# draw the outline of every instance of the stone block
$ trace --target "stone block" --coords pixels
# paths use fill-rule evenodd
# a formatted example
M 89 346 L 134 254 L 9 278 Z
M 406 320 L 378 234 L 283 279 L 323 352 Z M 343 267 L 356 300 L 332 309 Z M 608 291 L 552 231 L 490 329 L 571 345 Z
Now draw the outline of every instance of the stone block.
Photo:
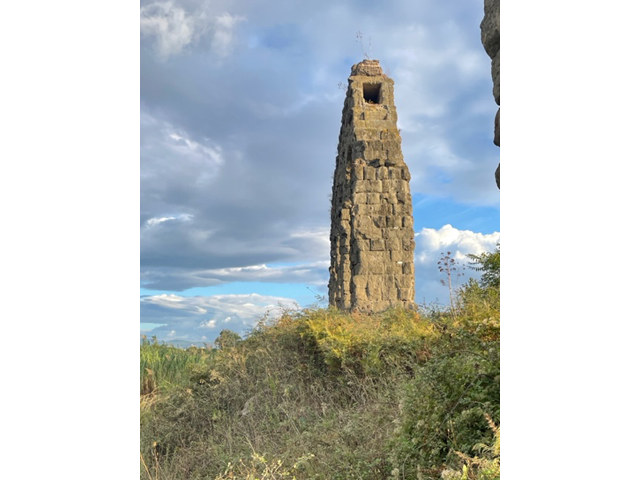
M 386 227 L 392 228 L 394 227 L 398 227 L 402 226 L 402 219 L 394 215 L 392 215 L 386 217 Z
M 413 299 L 411 294 L 412 290 L 411 288 L 397 288 L 397 297 L 399 300 L 408 301 L 412 301 Z
M 366 202 L 367 204 L 372 205 L 380 204 L 381 202 L 381 195 L 378 193 L 367 193 Z
M 402 268 L 403 262 L 399 261 L 397 261 L 393 263 L 390 263 L 386 269 L 385 273 L 388 274 L 393 274 L 394 276 L 398 275 L 402 275 Z
M 401 240 L 398 238 L 390 238 L 386 240 L 385 241 L 387 250 L 401 250 Z
M 384 150 L 384 143 L 380 140 L 373 140 L 368 142 L 365 151 L 369 150 L 380 151 Z M 379 131 L 379 129 L 376 130 Z
M 398 177 L 394 179 L 387 180 L 388 184 L 388 188 L 389 192 L 397 193 L 396 192 L 408 193 L 409 190 L 407 181 L 400 178 L 402 171 L 394 169 L 394 173 Z
M 385 275 L 369 275 L 367 278 L 367 284 L 369 289 L 375 291 L 380 292 L 381 297 L 383 297 L 385 292 L 387 291 L 384 279 Z
M 385 129 L 380 132 L 380 136 L 381 140 L 386 141 L 397 141 L 399 135 L 397 129 L 387 128 L 389 129 Z
M 371 192 L 380 193 L 383 191 L 382 188 L 382 182 L 379 180 L 369 180 L 368 183 L 368 190 Z
M 393 123 L 387 113 L 387 119 L 383 118 L 371 119 L 369 118 L 371 114 L 370 112 L 366 112 L 368 117 L 366 122 L 366 126 L 370 128 L 375 128 L 379 130 L 386 128 L 388 128 L 393 125 Z
M 409 251 L 413 252 L 415 249 L 415 240 L 413 236 L 410 238 L 403 238 L 402 242 L 402 246 L 404 251 Z
M 387 283 L 391 289 L 398 288 L 413 288 L 413 280 L 410 276 L 404 275 L 392 275 L 390 279 L 387 282 Z
M 361 193 L 355 193 L 354 196 L 354 202 L 357 206 L 359 204 L 364 205 L 368 203 L 367 200 L 367 194 L 363 192 Z
M 405 204 L 410 202 L 410 198 L 408 198 L 408 196 L 406 192 L 396 192 L 396 203 L 403 204 Z
M 393 215 L 401 216 L 410 215 L 411 215 L 412 211 L 412 207 L 410 203 L 403 204 L 401 203 L 397 203 L 393 205 Z
M 373 222 L 371 217 L 362 215 L 359 215 L 354 217 L 354 219 L 353 223 L 356 229 L 360 229 L 369 230 L 373 228 L 374 228 Z
M 394 251 L 390 251 L 390 259 L 394 262 L 400 261 L 405 262 L 412 262 L 413 260 L 413 252 L 410 252 L 402 250 L 392 250 Z
M 353 276 L 351 279 L 351 287 L 350 289 L 353 293 L 354 287 L 363 291 L 364 291 L 367 285 L 367 276 L 363 275 L 358 275 L 360 276 Z
M 401 180 L 402 178 L 402 170 L 401 168 L 396 166 L 397 167 L 389 167 L 389 179 L 397 180 Z M 397 182 L 390 188 L 397 188 L 398 183 Z
M 385 249 L 385 247 L 384 240 L 380 239 L 371 239 L 370 242 L 370 250 L 373 251 L 381 251 Z
M 358 252 L 366 252 L 370 250 L 370 239 L 361 237 L 357 237 L 355 240 L 354 245 L 354 250 Z
M 369 122 L 366 122 L 367 128 L 363 128 L 359 130 L 360 136 L 363 139 L 368 141 L 374 141 L 379 139 L 380 137 L 380 130 L 376 128 L 369 128 Z M 367 112 L 368 116 L 369 112 Z
M 381 203 L 382 204 L 378 206 L 379 210 L 378 210 L 380 215 L 388 216 L 393 215 L 393 206 L 394 205 Z
M 377 301 L 381 300 L 382 296 L 382 290 L 380 287 L 374 286 L 372 286 L 369 282 L 366 289 L 369 300 Z
M 415 273 L 414 268 L 414 264 L 411 262 L 404 262 L 402 265 L 402 273 L 406 275 L 414 275 Z
M 365 257 L 364 261 L 370 264 L 377 263 L 384 264 L 388 263 L 388 252 L 385 250 L 379 251 L 368 252 Z
M 371 218 L 373 225 L 377 228 L 382 228 L 386 226 L 386 217 L 384 216 L 379 215 L 371 217 Z
M 364 169 L 364 179 L 367 180 L 375 180 L 376 176 L 377 168 L 369 166 L 365 166 Z
M 356 234 L 368 240 L 381 237 L 380 236 L 380 229 L 374 226 L 372 226 L 368 228 L 360 228 L 356 230 Z
M 381 275 L 386 273 L 386 262 L 381 260 L 374 260 L 370 259 L 366 265 L 366 274 L 371 275 Z M 377 251 L 372 253 L 378 253 Z

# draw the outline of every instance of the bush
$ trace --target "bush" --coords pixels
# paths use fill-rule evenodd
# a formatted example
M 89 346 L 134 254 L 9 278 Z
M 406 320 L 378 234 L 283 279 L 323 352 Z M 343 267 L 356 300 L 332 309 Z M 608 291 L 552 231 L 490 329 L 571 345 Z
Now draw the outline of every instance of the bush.
M 316 479 L 401 478 L 408 479 L 493 480 L 499 478 L 499 426 L 499 384 L 500 319 L 499 282 L 471 280 L 458 291 L 456 308 L 447 312 L 435 310 L 393 310 L 375 315 L 348 314 L 332 309 L 313 309 L 297 312 L 285 312 L 275 321 L 262 320 L 244 340 L 231 332 L 224 332 L 216 342 L 217 349 L 180 349 L 148 342 L 141 346 L 141 478 L 184 479 Z M 491 258 L 479 256 L 479 266 Z
M 498 266 L 498 271 L 493 270 L 479 282 L 472 279 L 457 292 L 457 307 L 454 313 L 432 312 L 431 318 L 441 334 L 432 347 L 433 354 L 429 361 L 418 369 L 414 378 L 407 383 L 397 437 L 392 442 L 392 462 L 406 478 L 419 478 L 426 475 L 430 478 L 438 478 L 445 470 L 455 472 L 461 456 L 471 459 L 479 446 L 494 444 L 495 426 L 487 417 L 499 424 L 500 408 L 500 313 L 499 292 L 499 249 L 495 254 L 477 257 L 482 269 L 486 262 Z M 478 464 L 468 465 L 465 475 L 476 475 Z

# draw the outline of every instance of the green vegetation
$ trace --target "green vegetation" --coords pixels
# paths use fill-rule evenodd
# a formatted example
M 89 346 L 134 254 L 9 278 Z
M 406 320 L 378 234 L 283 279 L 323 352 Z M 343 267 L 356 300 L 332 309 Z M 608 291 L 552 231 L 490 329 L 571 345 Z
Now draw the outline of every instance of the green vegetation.
M 311 309 L 299 312 L 285 312 L 275 321 L 261 321 L 244 340 L 231 332 L 222 333 L 213 348 L 192 348 L 184 350 L 145 341 L 141 347 L 141 479 L 390 479 L 499 480 L 499 254 L 498 250 L 471 259 L 483 275 L 480 281 L 470 280 L 453 295 L 455 303 L 445 310 L 427 307 L 417 311 L 393 310 L 375 315 L 348 314 L 332 309 Z

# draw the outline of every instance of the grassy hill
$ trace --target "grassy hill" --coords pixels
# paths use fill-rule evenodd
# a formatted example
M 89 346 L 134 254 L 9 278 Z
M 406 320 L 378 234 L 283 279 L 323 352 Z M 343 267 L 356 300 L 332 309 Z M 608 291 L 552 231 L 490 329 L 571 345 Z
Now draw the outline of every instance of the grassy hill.
M 481 282 L 471 280 L 454 294 L 453 305 L 446 309 L 391 310 L 377 315 L 347 314 L 330 308 L 285 313 L 275 321 L 261 321 L 245 339 L 225 330 L 211 348 L 176 348 L 144 340 L 141 346 L 140 422 L 141 479 L 409 479 L 486 480 L 499 479 L 500 365 L 499 250 L 473 259 L 483 273 Z

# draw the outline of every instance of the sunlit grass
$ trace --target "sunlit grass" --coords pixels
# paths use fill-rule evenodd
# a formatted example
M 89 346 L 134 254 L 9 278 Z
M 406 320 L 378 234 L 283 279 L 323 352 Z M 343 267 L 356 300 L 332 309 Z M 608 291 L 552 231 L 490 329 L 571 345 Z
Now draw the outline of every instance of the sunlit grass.
M 214 354 L 213 349 L 191 347 L 187 349 L 182 349 L 148 340 L 144 336 L 140 348 L 140 395 L 142 396 L 150 394 L 158 390 L 167 389 L 171 387 L 188 383 L 190 375 L 196 366 L 205 366 L 212 358 Z

